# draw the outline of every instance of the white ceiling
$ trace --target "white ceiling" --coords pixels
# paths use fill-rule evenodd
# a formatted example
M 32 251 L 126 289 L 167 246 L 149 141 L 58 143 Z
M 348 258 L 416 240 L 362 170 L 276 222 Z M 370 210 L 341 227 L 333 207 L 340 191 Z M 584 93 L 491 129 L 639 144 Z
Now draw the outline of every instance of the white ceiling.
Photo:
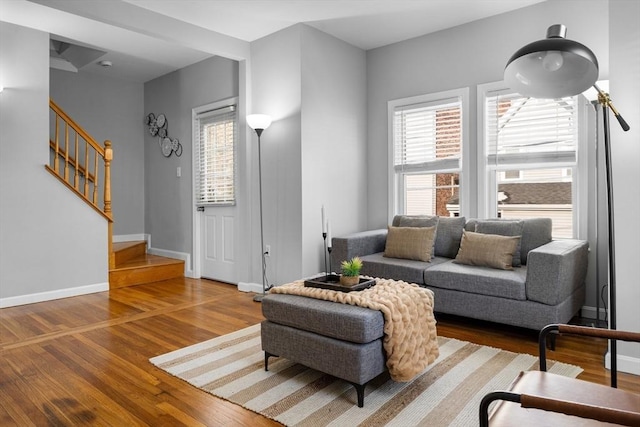
M 545 0 L 89 0 L 0 0 L 0 20 L 45 31 L 54 35 L 57 39 L 108 52 L 99 59 L 113 61 L 113 67 L 103 68 L 94 62 L 82 68 L 80 72 L 92 72 L 133 81 L 144 82 L 212 56 L 211 48 L 206 47 L 222 37 L 237 43 L 250 42 L 297 23 L 305 23 L 363 49 L 367 50 L 441 30 L 527 6 Z
M 160 0 L 123 0 L 128 3 L 214 31 L 250 42 L 297 23 L 305 23 L 365 50 L 375 48 L 506 12 L 536 3 L 543 0 Z

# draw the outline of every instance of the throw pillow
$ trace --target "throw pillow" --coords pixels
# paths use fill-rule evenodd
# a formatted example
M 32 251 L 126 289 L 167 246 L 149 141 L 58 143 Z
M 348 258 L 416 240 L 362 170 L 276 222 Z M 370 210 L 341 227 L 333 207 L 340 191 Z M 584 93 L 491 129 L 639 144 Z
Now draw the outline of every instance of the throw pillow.
M 435 255 L 450 258 L 455 258 L 460 246 L 463 231 L 466 221 L 465 217 L 439 217 L 437 232 L 434 247 L 435 245 Z
M 493 220 L 478 220 L 475 226 L 475 232 L 480 233 L 507 236 L 515 236 L 520 237 L 515 251 L 513 255 L 512 265 L 515 267 L 521 266 L 521 245 L 524 223 L 522 220 L 505 220 L 495 219 Z
M 408 215 L 400 215 L 398 221 L 398 227 L 436 227 L 435 235 L 437 240 L 437 234 L 438 232 L 437 227 L 439 220 L 438 216 L 409 215 Z M 433 245 L 431 251 L 431 257 L 433 258 L 435 255 L 435 245 Z
M 383 257 L 408 259 L 429 262 L 431 259 L 431 251 L 433 244 L 436 227 L 399 227 L 389 226 Z
M 513 269 L 512 265 L 513 255 L 521 237 L 513 236 L 504 236 L 464 231 L 461 242 L 459 251 L 453 262 L 455 263 L 479 266 L 484 266 L 498 269 L 509 270 Z

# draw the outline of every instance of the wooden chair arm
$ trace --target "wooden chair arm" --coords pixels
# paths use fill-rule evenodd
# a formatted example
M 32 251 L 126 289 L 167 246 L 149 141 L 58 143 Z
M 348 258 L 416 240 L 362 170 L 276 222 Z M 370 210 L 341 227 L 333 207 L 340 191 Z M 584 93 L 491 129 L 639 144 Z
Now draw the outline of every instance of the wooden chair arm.
M 547 336 L 551 333 L 562 333 L 603 338 L 614 340 L 630 341 L 635 342 L 640 342 L 640 333 L 634 332 L 598 328 L 563 324 L 553 324 L 545 326 L 540 332 L 539 337 L 539 345 L 540 367 L 540 371 L 546 371 L 546 344 Z
M 640 425 L 640 413 L 611 408 L 589 405 L 580 403 L 535 396 L 504 391 L 498 391 L 487 394 L 482 400 L 480 407 L 480 427 L 489 427 L 489 414 L 488 410 L 491 403 L 495 401 L 502 400 L 518 403 L 524 408 L 537 409 L 606 422 L 629 426 L 636 426 Z

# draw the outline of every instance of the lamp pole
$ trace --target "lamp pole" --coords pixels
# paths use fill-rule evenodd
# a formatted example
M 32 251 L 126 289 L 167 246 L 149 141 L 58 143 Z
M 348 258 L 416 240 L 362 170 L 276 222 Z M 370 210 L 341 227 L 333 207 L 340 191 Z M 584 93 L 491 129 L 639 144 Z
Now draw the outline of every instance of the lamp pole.
M 253 114 L 248 116 L 247 117 L 247 124 L 256 132 L 258 139 L 258 161 L 259 183 L 259 205 L 260 227 L 261 262 L 262 284 L 262 293 L 254 296 L 253 300 L 257 302 L 261 302 L 265 295 L 269 287 L 267 283 L 266 272 L 266 265 L 263 226 L 263 208 L 262 185 L 261 160 L 261 136 L 264 130 L 270 126 L 272 120 L 270 116 L 262 114 Z
M 258 160 L 259 182 L 259 204 L 260 226 L 261 251 L 262 285 L 263 290 L 262 294 L 256 294 L 253 299 L 255 302 L 261 302 L 265 295 L 267 290 L 266 277 L 266 265 L 264 245 L 263 220 L 263 209 L 262 186 L 261 159 L 261 135 L 264 129 L 257 128 L 255 131 L 258 137 Z
M 628 131 L 630 127 L 618 112 L 612 104 L 609 95 L 601 90 L 595 83 L 593 86 L 598 92 L 598 102 L 603 106 L 603 121 L 604 141 L 607 196 L 608 236 L 608 243 L 609 249 L 608 253 L 609 287 L 609 307 L 610 311 L 609 328 L 613 330 L 617 329 L 617 320 L 616 311 L 617 307 L 616 294 L 615 246 L 614 204 L 613 193 L 613 182 L 611 156 L 609 115 L 610 108 L 614 114 L 623 130 Z M 610 340 L 611 386 L 617 387 L 617 340 Z

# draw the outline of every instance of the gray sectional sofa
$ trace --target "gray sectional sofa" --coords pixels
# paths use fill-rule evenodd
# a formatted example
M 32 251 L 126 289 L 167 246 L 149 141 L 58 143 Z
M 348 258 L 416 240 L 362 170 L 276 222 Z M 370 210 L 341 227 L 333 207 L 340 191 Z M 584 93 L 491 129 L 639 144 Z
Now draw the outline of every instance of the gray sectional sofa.
M 537 330 L 551 323 L 567 323 L 584 305 L 588 249 L 587 241 L 578 240 L 553 240 L 551 236 L 552 221 L 548 218 L 541 218 L 518 220 L 467 220 L 463 217 L 431 217 L 397 216 L 392 221 L 392 227 L 436 227 L 431 260 L 427 262 L 418 260 L 384 257 L 388 229 L 366 231 L 332 239 L 332 265 L 336 266 L 343 260 L 358 256 L 362 258 L 364 265 L 361 274 L 416 283 L 432 290 L 435 296 L 435 311 Z M 467 238 L 477 232 L 507 236 L 519 236 L 518 243 L 519 256 L 514 256 L 512 269 L 500 269 L 479 265 L 462 264 L 455 260 L 458 254 L 464 230 Z

